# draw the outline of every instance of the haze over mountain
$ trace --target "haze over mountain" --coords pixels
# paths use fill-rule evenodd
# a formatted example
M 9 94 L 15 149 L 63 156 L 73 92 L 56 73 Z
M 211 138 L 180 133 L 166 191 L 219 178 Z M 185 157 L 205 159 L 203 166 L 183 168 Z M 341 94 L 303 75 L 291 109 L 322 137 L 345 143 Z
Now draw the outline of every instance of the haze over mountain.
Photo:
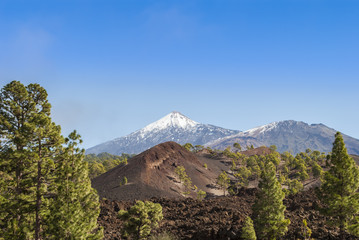
M 106 152 L 113 154 L 119 154 L 123 153 L 136 154 L 146 150 L 158 144 L 168 141 L 174 141 L 180 144 L 191 143 L 194 145 L 203 145 L 208 142 L 227 136 L 233 135 L 238 133 L 241 131 L 226 129 L 212 125 L 199 123 L 192 120 L 178 112 L 174 111 L 155 122 L 150 124 L 145 127 L 130 134 L 95 146 L 86 150 L 86 154 Z
M 230 136 L 215 140 L 204 145 L 217 149 L 224 149 L 228 146 L 232 146 L 236 142 L 240 143 L 243 147 L 250 145 L 253 145 L 254 147 L 276 145 L 279 152 L 290 151 L 295 154 L 306 150 L 307 149 L 317 150 L 323 152 L 330 152 L 332 148 L 332 144 L 334 140 L 334 136 L 337 131 L 322 124 L 312 124 L 310 125 L 300 121 L 289 120 L 276 122 L 255 128 Z M 343 134 L 343 136 L 347 149 L 350 154 L 359 154 L 359 140 Z

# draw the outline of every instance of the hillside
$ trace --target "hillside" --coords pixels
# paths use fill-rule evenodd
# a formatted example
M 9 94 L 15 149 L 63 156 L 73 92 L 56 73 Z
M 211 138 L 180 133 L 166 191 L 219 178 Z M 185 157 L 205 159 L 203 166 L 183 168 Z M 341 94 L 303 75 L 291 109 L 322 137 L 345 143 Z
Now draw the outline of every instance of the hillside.
M 147 199 L 155 196 L 160 197 L 179 198 L 183 197 L 184 187 L 174 172 L 177 166 L 184 166 L 188 175 L 192 179 L 193 185 L 209 193 L 217 194 L 218 190 L 212 187 L 216 178 L 221 170 L 220 166 L 208 160 L 208 169 L 203 168 L 204 163 L 193 153 L 188 151 L 178 144 L 174 142 L 167 142 L 158 145 L 132 158 L 127 165 L 120 165 L 101 175 L 93 179 L 92 183 L 93 187 L 97 190 L 101 198 L 122 200 L 143 199 Z M 128 179 L 128 184 L 120 186 L 120 183 L 124 176 Z
M 97 177 L 92 180 L 92 185 L 98 192 L 101 198 L 116 200 L 148 199 L 154 197 L 180 198 L 187 197 L 191 197 L 196 198 L 197 189 L 190 190 L 190 195 L 183 195 L 188 190 L 175 172 L 177 166 L 183 166 L 187 174 L 192 181 L 192 185 L 206 192 L 208 197 L 213 196 L 222 196 L 223 192 L 216 183 L 217 178 L 221 172 L 226 171 L 231 181 L 232 190 L 236 192 L 238 187 L 245 186 L 253 188 L 257 186 L 260 173 L 260 169 L 264 162 L 269 160 L 276 156 L 282 159 L 278 163 L 278 169 L 285 177 L 282 184 L 287 188 L 289 192 L 295 192 L 303 188 L 308 189 L 319 184 L 319 178 L 313 175 L 315 171 L 316 163 L 325 169 L 325 156 L 317 151 L 299 154 L 295 157 L 289 154 L 280 155 L 266 147 L 261 147 L 238 152 L 224 151 L 204 149 L 195 153 L 187 150 L 180 145 L 174 142 L 167 142 L 158 145 L 130 159 L 127 165 L 122 164 Z M 298 167 L 302 164 L 306 165 L 306 169 L 298 171 Z M 127 179 L 127 184 L 121 184 L 125 176 Z M 236 175 L 237 171 L 242 177 L 238 178 Z M 299 182 L 293 185 L 298 180 Z

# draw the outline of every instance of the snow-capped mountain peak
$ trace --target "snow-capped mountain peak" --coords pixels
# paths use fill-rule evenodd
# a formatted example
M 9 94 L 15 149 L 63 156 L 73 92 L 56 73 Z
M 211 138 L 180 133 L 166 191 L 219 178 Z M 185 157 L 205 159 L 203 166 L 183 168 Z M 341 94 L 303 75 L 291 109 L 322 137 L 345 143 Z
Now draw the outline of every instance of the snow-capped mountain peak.
M 212 125 L 199 123 L 192 120 L 178 112 L 174 111 L 155 122 L 150 124 L 145 127 L 130 134 L 95 146 L 86 150 L 87 154 L 93 153 L 97 154 L 103 152 L 107 152 L 112 154 L 131 153 L 139 153 L 156 145 L 168 141 L 174 141 L 180 144 L 191 143 L 194 145 L 203 145 L 218 149 L 223 149 L 236 143 L 240 143 L 243 147 L 252 145 L 255 147 L 276 145 L 279 152 L 290 151 L 296 153 L 304 151 L 308 148 L 322 152 L 330 152 L 336 131 L 322 124 L 309 124 L 299 121 L 289 120 L 274 122 L 242 132 L 237 130 L 226 129 Z M 349 153 L 355 154 L 359 155 L 359 140 L 345 135 L 343 135 Z
M 150 124 L 145 127 L 130 134 L 95 146 L 86 150 L 86 154 L 106 152 L 113 154 L 130 153 L 139 153 L 160 143 L 167 141 L 174 141 L 180 144 L 183 144 L 188 142 L 194 145 L 202 145 L 212 140 L 238 133 L 240 131 L 227 129 L 207 124 L 202 124 L 194 121 L 178 112 L 174 111 L 165 116 L 157 121 Z
M 272 122 L 272 123 L 258 127 L 254 128 L 248 130 L 243 132 L 243 135 L 249 135 L 251 136 L 260 134 L 274 129 L 277 127 L 279 122 Z
M 175 111 L 173 111 L 159 120 L 148 125 L 142 129 L 141 128 L 142 132 L 150 132 L 156 130 L 160 130 L 172 127 L 178 128 L 187 129 L 191 128 L 199 124 L 199 123 L 192 120 L 187 117 L 179 112 Z

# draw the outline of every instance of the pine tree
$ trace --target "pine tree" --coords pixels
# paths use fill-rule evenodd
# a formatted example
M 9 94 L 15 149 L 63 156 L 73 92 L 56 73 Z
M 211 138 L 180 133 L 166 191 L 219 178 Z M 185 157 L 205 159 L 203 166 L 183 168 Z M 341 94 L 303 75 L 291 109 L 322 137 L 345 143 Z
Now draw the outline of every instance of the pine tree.
M 197 198 L 200 202 L 201 201 L 206 197 L 207 193 L 204 191 L 200 189 L 197 193 Z
M 48 239 L 103 239 L 103 234 L 102 229 L 97 229 L 97 219 L 100 209 L 97 192 L 91 186 L 91 182 L 88 175 L 87 163 L 83 161 L 84 155 L 84 149 L 80 150 L 77 145 L 82 142 L 79 135 L 74 130 L 66 140 L 67 145 L 59 156 L 56 162 L 56 167 L 54 173 L 55 182 L 54 187 L 55 196 L 54 201 L 50 208 L 51 213 L 47 221 L 48 229 Z
M 245 240 L 254 240 L 258 239 L 256 237 L 255 229 L 254 228 L 252 219 L 248 216 L 245 221 L 243 228 L 242 226 L 242 231 L 241 238 Z
M 185 168 L 182 166 L 177 166 L 174 172 L 175 172 L 175 174 L 179 177 L 180 181 L 181 184 L 187 176 L 186 171 L 185 173 Z
M 237 173 L 235 174 L 234 175 L 237 180 L 238 178 L 238 185 L 241 186 L 247 187 L 249 183 L 249 178 L 252 174 L 250 170 L 247 167 L 243 166 L 241 167 L 239 167 Z
M 285 219 L 284 210 L 285 212 L 285 207 L 283 204 L 283 200 L 285 196 L 284 192 L 282 191 L 281 186 L 276 177 L 275 167 L 272 162 L 266 162 L 263 170 L 261 174 L 261 179 L 259 183 L 259 191 L 256 197 L 256 200 L 253 206 L 253 215 L 256 216 L 254 220 L 255 227 L 256 233 L 259 239 L 276 239 L 282 236 L 287 232 L 287 228 L 290 223 L 290 219 Z
M 181 184 L 183 181 L 184 186 L 186 191 L 184 193 L 185 195 L 189 195 L 192 189 L 193 189 L 192 182 L 191 178 L 188 176 L 186 172 L 184 167 L 182 166 L 177 166 L 175 170 L 175 174 L 179 177 Z
M 137 240 L 144 239 L 150 235 L 152 229 L 158 226 L 159 223 L 163 218 L 161 205 L 158 203 L 154 203 L 149 201 L 143 202 L 138 200 L 135 205 L 131 207 L 128 211 L 122 210 L 119 211 L 119 218 L 124 221 L 124 227 L 122 230 L 124 237 L 131 236 Z
M 312 172 L 314 177 L 316 178 L 320 178 L 323 173 L 322 167 L 317 163 L 315 161 L 312 166 Z
M 182 146 L 187 150 L 191 152 L 194 148 L 194 147 L 191 143 L 187 143 Z
M 224 193 L 224 196 L 225 194 L 230 182 L 230 179 L 225 171 L 223 171 L 218 177 L 216 183 L 223 189 Z
M 59 223 L 50 222 L 51 216 L 51 206 L 58 205 L 60 187 L 55 187 L 60 185 L 59 176 L 66 175 L 56 167 L 65 163 L 77 154 L 65 154 L 63 145 L 64 139 L 61 135 L 60 127 L 51 120 L 50 114 L 51 106 L 48 101 L 46 90 L 37 84 L 30 84 L 26 87 L 18 81 L 12 81 L 1 90 L 0 97 L 0 200 L 0 236 L 6 239 L 50 239 L 51 226 Z M 92 191 L 87 174 L 87 165 L 73 169 L 74 173 L 79 175 L 77 185 L 83 187 L 74 189 L 79 196 L 83 196 L 86 200 L 78 200 L 85 205 L 76 205 L 78 208 L 72 208 L 74 212 L 89 211 L 89 214 L 82 216 L 86 218 L 76 226 L 77 222 L 71 227 L 84 229 L 89 228 L 82 223 L 93 225 L 96 221 L 98 214 L 92 214 L 90 208 L 98 208 L 98 201 L 96 193 L 86 195 L 87 191 Z M 81 180 L 88 183 L 81 185 Z M 91 221 L 86 219 L 91 215 Z
M 242 149 L 240 144 L 238 143 L 234 143 L 233 146 L 234 147 L 238 149 L 239 149 L 240 152 Z
M 310 240 L 311 238 L 312 231 L 308 226 L 306 219 L 303 219 L 303 227 L 302 234 L 304 239 L 306 240 Z
M 3 235 L 7 239 L 13 239 L 26 238 L 41 239 L 43 232 L 43 223 L 44 219 L 48 213 L 48 205 L 50 200 L 46 196 L 48 195 L 49 175 L 54 164 L 53 157 L 57 152 L 63 141 L 60 131 L 60 127 L 56 125 L 51 121 L 50 114 L 51 105 L 48 103 L 46 90 L 37 84 L 30 84 L 26 87 L 18 81 L 13 81 L 4 87 L 1 92 L 0 109 L 0 138 L 2 142 L 0 167 L 1 171 L 6 173 L 8 177 L 5 181 L 6 189 L 0 193 L 6 200 L 1 203 L 3 228 L 2 227 Z
M 348 154 L 342 136 L 338 131 L 335 136 L 335 140 L 333 144 L 332 153 L 328 155 L 329 171 L 325 172 L 323 179 L 323 183 L 320 189 L 319 198 L 328 206 L 324 211 L 327 216 L 332 216 L 334 220 L 333 223 L 339 226 L 341 235 L 342 237 L 345 230 L 349 229 L 354 233 L 358 233 L 357 221 L 355 217 L 359 212 L 359 196 L 358 192 L 359 184 L 359 171 L 353 159 Z
M 128 183 L 128 180 L 126 176 L 124 176 L 123 179 L 122 184 L 125 185 Z

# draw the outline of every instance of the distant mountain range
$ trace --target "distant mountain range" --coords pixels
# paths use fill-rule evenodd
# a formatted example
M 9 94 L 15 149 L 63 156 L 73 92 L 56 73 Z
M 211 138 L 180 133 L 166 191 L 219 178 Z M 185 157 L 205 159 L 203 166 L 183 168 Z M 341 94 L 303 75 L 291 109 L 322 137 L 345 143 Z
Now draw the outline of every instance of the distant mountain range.
M 95 146 L 86 150 L 86 154 L 106 152 L 113 154 L 119 154 L 123 153 L 136 154 L 144 151 L 158 144 L 168 141 L 173 141 L 180 144 L 191 143 L 194 145 L 203 145 L 214 140 L 239 133 L 241 131 L 226 129 L 212 125 L 199 123 L 192 120 L 178 112 L 174 111 L 155 122 L 150 124 L 145 127 L 126 136 L 115 139 Z
M 237 142 L 244 148 L 253 144 L 254 147 L 276 145 L 279 152 L 290 151 L 294 154 L 304 151 L 309 148 L 323 152 L 330 152 L 334 138 L 335 130 L 322 124 L 308 124 L 303 122 L 291 120 L 276 122 L 242 132 L 237 130 L 230 130 L 212 125 L 199 123 L 192 120 L 178 112 L 172 112 L 157 121 L 148 125 L 145 127 L 126 136 L 115 139 L 95 146 L 86 150 L 86 154 L 106 152 L 113 154 L 119 154 L 123 153 L 136 154 L 148 149 L 158 144 L 168 141 L 174 141 L 180 144 L 183 144 L 188 142 L 194 145 L 203 145 L 218 149 L 223 149 Z M 345 143 L 349 153 L 359 155 L 359 140 L 351 137 L 347 135 L 343 135 Z
M 218 139 L 204 145 L 217 149 L 224 149 L 228 146 L 231 146 L 237 142 L 244 147 L 251 145 L 255 147 L 276 145 L 279 152 L 290 151 L 295 154 L 306 150 L 307 149 L 317 150 L 323 152 L 330 152 L 332 148 L 332 144 L 334 140 L 334 136 L 337 131 L 322 124 L 308 124 L 300 121 L 286 120 L 288 121 L 283 121 L 271 123 L 270 124 L 255 128 L 230 136 Z M 343 136 L 347 149 L 349 153 L 359 155 L 359 140 L 343 134 Z

